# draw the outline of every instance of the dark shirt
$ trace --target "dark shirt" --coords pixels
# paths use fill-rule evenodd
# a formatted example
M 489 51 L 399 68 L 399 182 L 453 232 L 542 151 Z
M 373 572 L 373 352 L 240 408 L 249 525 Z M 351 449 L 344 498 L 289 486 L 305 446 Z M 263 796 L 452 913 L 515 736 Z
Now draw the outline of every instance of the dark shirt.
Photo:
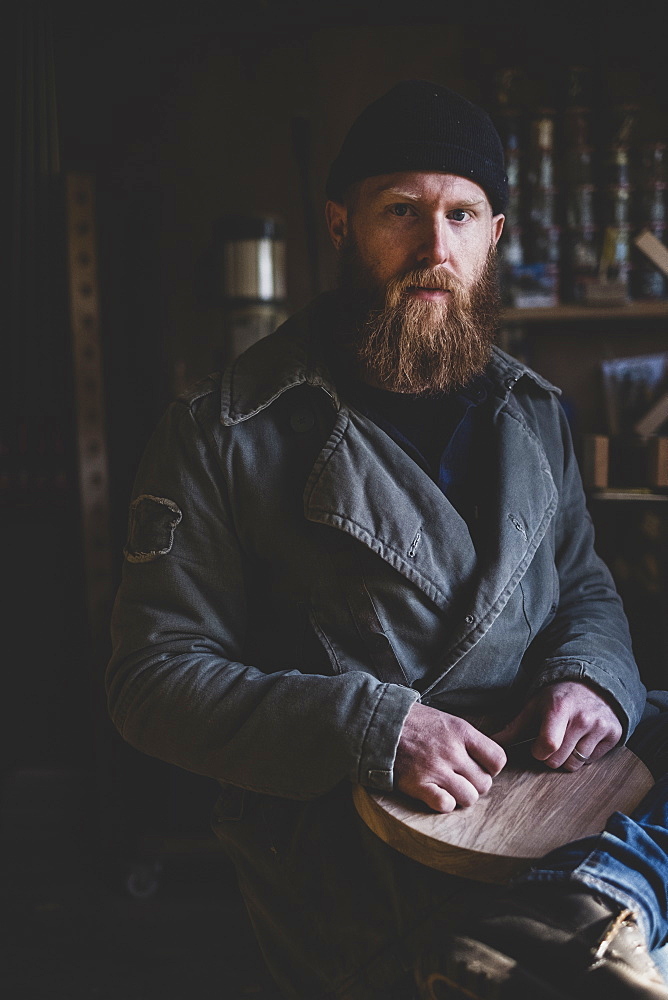
M 484 468 L 485 441 L 481 439 L 482 432 L 478 418 L 480 406 L 487 398 L 489 383 L 485 376 L 479 376 L 461 390 L 425 396 L 391 392 L 375 388 L 357 380 L 348 382 L 347 390 L 353 404 L 396 441 L 411 458 L 424 469 L 471 528 L 478 515 L 477 500 Z

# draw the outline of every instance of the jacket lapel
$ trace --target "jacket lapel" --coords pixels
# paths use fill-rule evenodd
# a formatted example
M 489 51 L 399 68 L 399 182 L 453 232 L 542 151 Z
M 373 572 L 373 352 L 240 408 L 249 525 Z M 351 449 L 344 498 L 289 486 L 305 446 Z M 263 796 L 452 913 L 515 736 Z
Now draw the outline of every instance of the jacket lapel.
M 464 613 L 436 673 L 421 686 L 425 695 L 482 637 L 498 617 L 521 580 L 547 530 L 557 505 L 557 492 L 542 445 L 511 400 L 498 411 L 495 427 L 498 464 L 488 546 L 478 558 L 467 525 L 432 480 L 385 434 L 370 421 L 344 406 L 339 411 L 331 434 L 314 465 L 303 496 L 306 519 L 336 528 L 367 546 L 425 593 L 442 610 L 463 594 L 470 594 L 469 614 Z
M 427 474 L 390 438 L 371 421 L 343 406 L 338 414 L 332 433 L 315 463 L 303 494 L 306 519 L 329 525 L 347 533 L 366 545 L 418 587 L 439 607 L 445 608 L 475 572 L 476 554 L 467 525 Z
M 418 686 L 423 697 L 429 694 L 489 630 L 503 610 L 522 579 L 547 531 L 558 505 L 558 494 L 542 444 L 515 407 L 511 398 L 498 412 L 496 424 L 496 453 L 498 457 L 496 494 L 489 534 L 490 541 L 473 584 L 470 609 L 452 635 L 450 643 L 438 667 Z

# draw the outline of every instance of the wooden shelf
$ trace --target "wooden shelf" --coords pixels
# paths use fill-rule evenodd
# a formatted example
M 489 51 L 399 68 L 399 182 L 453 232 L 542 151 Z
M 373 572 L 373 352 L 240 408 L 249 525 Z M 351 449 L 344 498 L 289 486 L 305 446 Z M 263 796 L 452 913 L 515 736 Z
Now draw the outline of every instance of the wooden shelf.
M 663 503 L 668 502 L 668 494 L 662 493 L 656 493 L 648 489 L 639 488 L 635 489 L 629 488 L 607 488 L 599 490 L 588 490 L 587 495 L 589 500 L 612 502 L 640 502 Z
M 569 323 L 576 321 L 597 321 L 606 320 L 615 321 L 637 319 L 641 320 L 668 318 L 668 299 L 659 301 L 631 302 L 625 306 L 607 307 L 572 305 L 565 305 L 543 308 L 506 308 L 501 311 L 502 323 L 507 325 Z

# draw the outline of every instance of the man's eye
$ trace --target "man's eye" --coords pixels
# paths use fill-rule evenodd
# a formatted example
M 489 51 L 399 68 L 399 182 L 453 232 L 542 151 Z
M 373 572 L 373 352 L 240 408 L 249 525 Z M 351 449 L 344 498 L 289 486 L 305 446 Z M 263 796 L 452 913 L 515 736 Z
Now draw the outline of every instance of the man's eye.
M 405 217 L 414 213 L 412 206 L 404 203 L 400 203 L 393 205 L 389 206 L 390 212 L 398 217 Z
M 468 217 L 468 213 L 464 210 L 458 209 L 453 211 L 449 213 L 450 218 L 457 222 L 464 222 Z

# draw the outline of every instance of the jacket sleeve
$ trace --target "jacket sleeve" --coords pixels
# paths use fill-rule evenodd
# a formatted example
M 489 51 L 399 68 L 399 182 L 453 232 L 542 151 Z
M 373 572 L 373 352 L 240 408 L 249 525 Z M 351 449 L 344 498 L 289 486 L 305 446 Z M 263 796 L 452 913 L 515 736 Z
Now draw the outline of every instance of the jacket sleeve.
M 251 569 L 236 536 L 226 488 L 212 444 L 198 423 L 191 405 L 177 401 L 168 411 L 144 455 L 136 482 L 123 575 L 112 619 L 113 654 L 106 674 L 110 714 L 122 737 L 140 750 L 197 773 L 257 791 L 299 799 L 315 798 L 344 779 L 385 790 L 391 789 L 394 757 L 403 721 L 418 692 L 382 681 L 360 670 L 330 677 L 292 669 L 269 672 L 240 661 L 247 625 L 246 603 Z
M 552 462 L 554 477 L 559 489 L 559 503 L 555 518 L 555 562 L 559 595 L 555 617 L 538 635 L 528 652 L 533 674 L 531 692 L 551 683 L 568 680 L 589 683 L 606 694 L 618 713 L 626 739 L 637 725 L 645 704 L 646 691 L 641 682 L 634 658 L 627 620 L 610 572 L 594 550 L 594 528 L 588 509 L 568 425 L 562 407 L 555 402 L 558 415 L 557 461 Z

